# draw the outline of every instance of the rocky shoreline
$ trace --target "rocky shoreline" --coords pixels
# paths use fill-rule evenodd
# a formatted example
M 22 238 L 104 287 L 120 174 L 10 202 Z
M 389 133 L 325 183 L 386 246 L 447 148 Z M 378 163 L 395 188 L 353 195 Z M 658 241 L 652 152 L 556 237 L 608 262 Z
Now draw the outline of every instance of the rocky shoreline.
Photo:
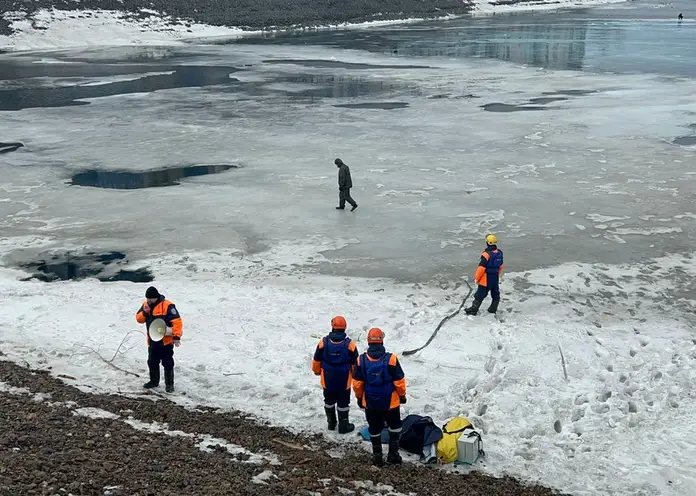
M 45 371 L 35 371 L 8 361 L 0 361 L 0 456 L 0 495 L 90 494 L 109 495 L 259 495 L 315 495 L 343 494 L 360 496 L 369 494 L 438 495 L 545 495 L 558 494 L 548 488 L 526 484 L 511 478 L 495 478 L 477 473 L 463 475 L 408 463 L 402 466 L 377 469 L 370 465 L 368 453 L 352 443 L 337 445 L 320 435 L 299 435 L 265 424 L 238 412 L 223 412 L 204 407 L 186 409 L 158 394 L 140 398 L 84 392 Z
M 208 0 L 176 1 L 168 0 L 82 0 L 77 4 L 72 0 L 39 0 L 28 2 L 13 0 L 0 0 L 0 13 L 23 12 L 30 18 L 36 11 L 56 9 L 69 11 L 80 10 L 114 10 L 143 18 L 153 16 L 153 11 L 178 19 L 196 23 L 256 30 L 264 28 L 287 28 L 293 26 L 314 26 L 349 22 L 357 23 L 375 20 L 390 20 L 412 18 L 431 18 L 469 13 L 473 4 L 472 0 L 429 0 L 425 2 L 414 0 L 387 0 L 380 2 L 316 0 L 309 2 L 293 0 L 231 0 L 223 2 Z M 0 35 L 8 35 L 12 33 L 7 21 L 0 16 Z

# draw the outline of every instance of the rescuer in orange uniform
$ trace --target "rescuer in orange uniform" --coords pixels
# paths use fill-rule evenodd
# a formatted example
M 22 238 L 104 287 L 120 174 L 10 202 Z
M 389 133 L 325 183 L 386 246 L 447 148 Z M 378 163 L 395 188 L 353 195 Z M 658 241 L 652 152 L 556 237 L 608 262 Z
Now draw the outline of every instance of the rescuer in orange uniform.
M 335 430 L 337 425 L 336 404 L 338 412 L 338 433 L 343 434 L 354 431 L 354 424 L 349 423 L 350 397 L 352 378 L 352 368 L 358 357 L 358 351 L 354 342 L 346 335 L 347 323 L 343 316 L 336 316 L 331 321 L 332 330 L 329 334 L 320 340 L 314 353 L 312 368 L 315 375 L 321 376 L 321 383 L 323 390 L 325 409 L 329 430 Z
M 144 384 L 144 388 L 153 388 L 158 386 L 160 381 L 160 361 L 164 369 L 166 392 L 174 392 L 174 346 L 179 346 L 183 331 L 183 322 L 174 304 L 159 293 L 157 289 L 151 286 L 146 291 L 146 299 L 136 314 L 137 323 L 146 324 L 147 331 L 149 382 Z M 167 333 L 161 341 L 154 341 L 150 339 L 149 329 L 152 322 L 159 317 L 167 324 Z
M 406 382 L 404 373 L 396 355 L 386 352 L 384 345 L 384 332 L 378 328 L 373 328 L 368 331 L 368 351 L 359 356 L 353 372 L 353 388 L 359 407 L 364 408 L 373 450 L 373 464 L 380 467 L 384 464 L 381 439 L 381 434 L 386 421 L 389 431 L 389 450 L 387 458 L 387 464 L 400 464 L 402 459 L 399 453 L 399 444 L 402 427 L 402 421 L 400 415 L 400 405 L 406 403 Z
M 471 306 L 465 309 L 465 313 L 471 315 L 476 315 L 482 302 L 490 291 L 492 299 L 488 312 L 493 313 L 497 312 L 500 299 L 499 283 L 499 279 L 504 267 L 503 260 L 503 252 L 497 246 L 497 237 L 491 233 L 486 236 L 486 248 L 482 253 L 474 278 L 478 286 Z

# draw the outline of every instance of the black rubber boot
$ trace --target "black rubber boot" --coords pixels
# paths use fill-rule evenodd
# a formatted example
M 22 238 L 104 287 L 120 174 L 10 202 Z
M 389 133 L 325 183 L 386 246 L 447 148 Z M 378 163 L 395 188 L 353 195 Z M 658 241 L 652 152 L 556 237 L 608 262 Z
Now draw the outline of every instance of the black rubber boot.
M 149 368 L 149 374 L 150 378 L 149 382 L 145 383 L 143 387 L 148 389 L 158 387 L 160 380 L 160 373 L 159 366 L 156 368 Z
M 174 370 L 172 369 L 165 369 L 165 383 L 166 389 L 165 389 L 167 393 L 173 393 L 174 391 Z
M 342 434 L 353 432 L 355 427 L 353 423 L 349 423 L 349 410 L 344 411 L 338 410 L 338 433 Z
M 498 300 L 494 299 L 488 309 L 488 312 L 491 313 L 496 313 L 498 308 L 499 302 L 501 300 L 497 299 Z
M 482 302 L 482 300 L 475 298 L 474 299 L 471 306 L 465 309 L 465 313 L 469 315 L 476 315 Z
M 387 464 L 393 465 L 397 465 L 402 463 L 402 458 L 399 452 L 399 448 L 400 432 L 395 432 L 389 431 L 389 449 L 387 457 Z
M 327 419 L 328 427 L 329 431 L 335 431 L 337 424 L 337 419 L 335 406 L 330 407 L 324 406 Z
M 381 435 L 375 437 L 371 437 L 372 448 L 373 454 L 373 465 L 380 467 L 384 465 L 382 446 L 381 439 Z

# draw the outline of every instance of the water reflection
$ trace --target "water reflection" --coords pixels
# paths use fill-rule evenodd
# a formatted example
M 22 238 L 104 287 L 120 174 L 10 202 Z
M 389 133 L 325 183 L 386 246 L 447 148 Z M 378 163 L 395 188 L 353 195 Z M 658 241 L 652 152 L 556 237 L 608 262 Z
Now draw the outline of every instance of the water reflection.
M 553 20 L 506 17 L 502 20 L 475 20 L 469 19 L 443 23 L 382 29 L 375 31 L 348 33 L 340 31 L 281 35 L 274 37 L 243 40 L 249 44 L 316 44 L 346 49 L 358 49 L 404 56 L 462 58 L 474 57 L 498 59 L 515 63 L 558 69 L 579 69 L 583 67 L 589 22 L 581 19 Z
M 234 80 L 230 78 L 230 74 L 238 70 L 233 67 L 226 67 L 202 66 L 180 66 L 172 68 L 172 74 L 150 75 L 127 81 L 107 82 L 95 85 L 84 85 L 57 87 L 35 87 L 5 90 L 0 92 L 0 110 L 8 110 L 15 111 L 29 108 L 46 107 L 58 107 L 80 105 L 86 105 L 90 102 L 80 100 L 116 95 L 149 92 L 166 89 L 190 87 L 200 87 L 214 85 L 226 85 L 233 84 Z M 90 63 L 91 71 L 89 75 L 101 74 L 105 73 L 104 66 Z M 56 72 L 49 72 L 55 69 L 51 66 L 42 69 L 54 77 L 63 70 L 60 66 L 56 68 Z M 127 74 L 122 67 L 117 70 L 122 74 Z M 18 69 L 14 72 L 22 73 L 23 69 Z M 115 72 L 117 69 L 113 68 L 108 72 Z M 137 72 L 142 72 L 142 66 Z
M 538 66 L 553 69 L 578 70 L 583 67 L 587 29 L 586 23 L 556 24 L 508 24 L 497 26 L 480 26 L 460 29 L 435 30 L 430 32 L 427 40 L 397 37 L 393 54 L 408 56 L 445 57 L 461 58 L 466 57 L 492 58 L 520 64 Z
M 288 83 L 314 86 L 314 88 L 294 91 L 289 87 L 289 94 L 305 98 L 354 98 L 364 96 L 375 96 L 388 94 L 397 91 L 401 94 L 408 93 L 420 93 L 418 86 L 392 80 L 383 80 L 366 77 L 323 75 L 304 74 L 275 80 Z

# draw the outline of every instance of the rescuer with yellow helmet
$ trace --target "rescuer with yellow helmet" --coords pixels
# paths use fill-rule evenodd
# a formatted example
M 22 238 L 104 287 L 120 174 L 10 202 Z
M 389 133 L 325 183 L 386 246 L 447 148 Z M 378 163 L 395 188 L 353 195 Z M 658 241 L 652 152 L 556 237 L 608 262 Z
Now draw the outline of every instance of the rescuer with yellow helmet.
M 500 301 L 499 278 L 503 271 L 503 252 L 497 246 L 497 237 L 493 234 L 488 234 L 485 239 L 486 243 L 486 247 L 481 256 L 474 278 L 478 286 L 472 305 L 465 309 L 465 313 L 471 315 L 476 315 L 482 302 L 486 297 L 490 290 L 492 302 L 487 312 L 496 313 Z

